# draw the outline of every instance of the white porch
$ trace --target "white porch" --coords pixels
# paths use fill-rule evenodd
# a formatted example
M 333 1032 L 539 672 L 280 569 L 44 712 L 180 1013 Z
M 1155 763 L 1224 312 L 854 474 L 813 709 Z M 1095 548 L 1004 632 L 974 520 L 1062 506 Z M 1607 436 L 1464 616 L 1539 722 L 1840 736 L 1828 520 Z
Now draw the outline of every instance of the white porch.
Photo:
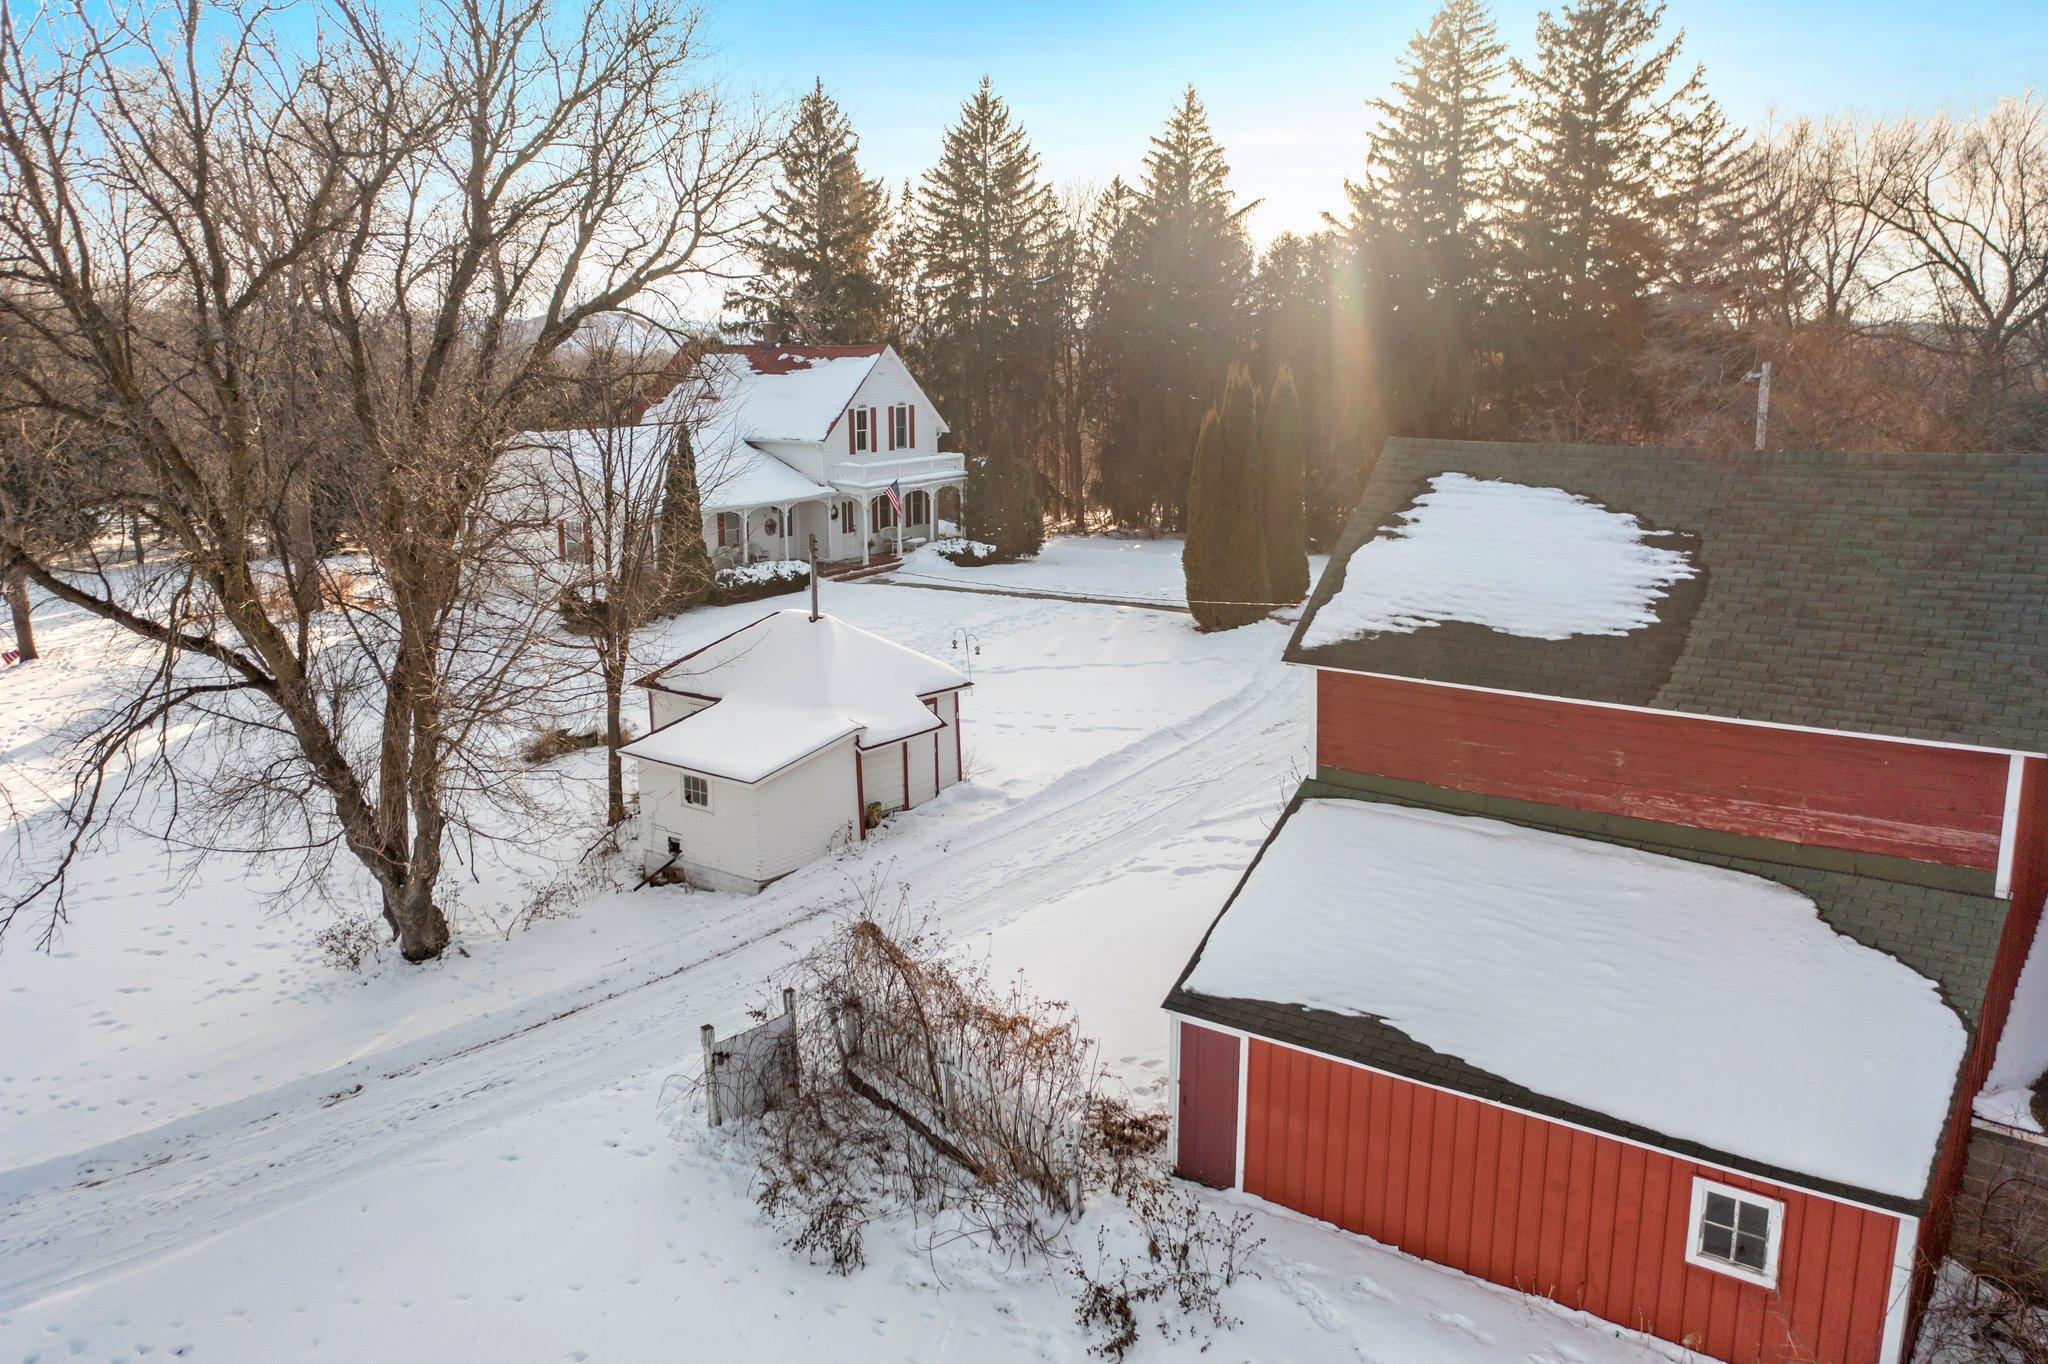
M 727 566 L 771 559 L 803 559 L 814 536 L 821 562 L 869 561 L 873 555 L 899 553 L 937 538 L 940 523 L 958 524 L 964 503 L 965 461 L 959 453 L 900 459 L 834 463 L 826 481 L 837 496 L 726 507 L 706 518 L 707 545 L 718 565 Z M 886 491 L 892 482 L 898 483 L 905 507 L 900 525 Z

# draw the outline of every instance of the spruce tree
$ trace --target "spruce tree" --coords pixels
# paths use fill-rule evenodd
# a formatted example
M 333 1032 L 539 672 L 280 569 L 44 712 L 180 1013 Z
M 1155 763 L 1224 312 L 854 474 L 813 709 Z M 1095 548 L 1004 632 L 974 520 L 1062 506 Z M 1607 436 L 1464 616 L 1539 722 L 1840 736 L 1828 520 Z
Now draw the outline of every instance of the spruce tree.
M 875 249 L 887 212 L 887 195 L 880 181 L 864 178 L 857 164 L 858 141 L 850 122 L 820 81 L 802 101 L 780 151 L 780 171 L 772 201 L 750 246 L 759 272 L 747 288 L 730 294 L 726 305 L 751 322 L 793 341 L 818 344 L 870 342 L 883 335 L 888 300 L 875 266 Z
M 1576 0 L 1556 14 L 1539 17 L 1535 62 L 1514 64 L 1521 91 L 1522 148 L 1513 170 L 1513 272 L 1520 308 L 1532 329 L 1510 348 L 1525 363 L 1521 381 L 1580 407 L 1628 404 L 1636 397 L 1626 382 L 1634 348 L 1645 330 L 1648 292 L 1666 268 L 1666 239 L 1660 225 L 1659 158 L 1672 110 L 1696 88 L 1666 89 L 1681 39 L 1659 37 L 1664 5 L 1647 0 Z
M 1035 469 L 1019 448 L 1021 441 L 1014 431 L 999 427 L 987 451 L 970 461 L 968 485 L 963 500 L 964 528 L 969 538 L 992 545 L 1000 559 L 1009 560 L 1036 555 L 1044 541 L 1044 516 Z
M 1497 225 L 1492 212 L 1506 149 L 1509 102 L 1501 87 L 1507 64 L 1491 13 L 1482 0 L 1447 0 L 1425 29 L 1411 38 L 1391 97 L 1370 102 L 1380 119 L 1369 140 L 1365 178 L 1345 186 L 1351 207 L 1348 228 L 1384 389 L 1397 405 L 1390 416 L 1397 430 L 1415 434 L 1458 433 L 1470 428 L 1486 377 L 1479 370 L 1498 271 Z
M 1157 514 L 1171 527 L 1185 524 L 1193 447 L 1204 412 L 1218 399 L 1230 364 L 1245 355 L 1252 252 L 1241 217 L 1251 206 L 1237 206 L 1228 184 L 1229 168 L 1194 88 L 1189 86 L 1145 157 L 1143 177 L 1116 245 L 1097 329 L 1113 367 L 1100 457 L 1106 494 L 1121 520 Z
M 1261 406 L 1258 473 L 1263 499 L 1262 513 L 1267 585 L 1272 602 L 1298 602 L 1307 595 L 1309 585 L 1304 507 L 1306 472 L 1304 411 L 1291 372 L 1282 368 Z
M 1190 610 L 1202 630 L 1230 629 L 1265 617 L 1270 602 L 1264 529 L 1265 500 L 1258 458 L 1259 424 L 1257 391 L 1246 369 L 1235 367 L 1231 371 L 1220 405 L 1203 416 L 1192 453 L 1187 532 L 1182 556 Z
M 679 423 L 665 465 L 663 491 L 657 530 L 657 567 L 663 583 L 662 604 L 668 610 L 681 610 L 707 599 L 714 581 L 714 570 L 705 544 L 701 499 L 692 444 L 687 427 Z
M 925 174 L 918 198 L 919 265 L 928 305 L 929 340 L 924 352 L 928 389 L 947 416 L 956 440 L 968 451 L 993 451 L 996 431 L 1007 426 L 1021 436 L 1035 435 L 1043 413 L 1047 366 L 1039 324 L 1043 299 L 1042 265 L 1056 225 L 1054 201 L 1025 133 L 985 76 L 976 93 L 963 104 L 959 120 L 945 132 L 939 164 Z M 1022 440 L 1005 446 L 1005 458 L 1029 459 L 1031 448 Z

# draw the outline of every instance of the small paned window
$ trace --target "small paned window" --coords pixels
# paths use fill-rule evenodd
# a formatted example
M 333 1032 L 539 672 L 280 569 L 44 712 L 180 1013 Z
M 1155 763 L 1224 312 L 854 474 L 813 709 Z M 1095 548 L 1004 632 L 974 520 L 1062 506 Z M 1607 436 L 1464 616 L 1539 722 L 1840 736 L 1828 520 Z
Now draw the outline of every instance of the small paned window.
M 911 407 L 907 404 L 893 406 L 889 409 L 891 425 L 890 430 L 890 445 L 891 449 L 908 447 L 912 444 L 911 427 Z
M 1775 1287 L 1785 1207 L 1782 1202 L 1700 1178 L 1695 1178 L 1686 1258 L 1693 1264 Z
M 683 794 L 686 803 L 693 806 L 709 808 L 709 791 L 707 778 L 702 776 L 685 773 L 682 780 Z
M 870 425 L 871 409 L 864 407 L 852 409 L 853 448 L 857 451 L 870 451 L 874 449 L 874 440 Z

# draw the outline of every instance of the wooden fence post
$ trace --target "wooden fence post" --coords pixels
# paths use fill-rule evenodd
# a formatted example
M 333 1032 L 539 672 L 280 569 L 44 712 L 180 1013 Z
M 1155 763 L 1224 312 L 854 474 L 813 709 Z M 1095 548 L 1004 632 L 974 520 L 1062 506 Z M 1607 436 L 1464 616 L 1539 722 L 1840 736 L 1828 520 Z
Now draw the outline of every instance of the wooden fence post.
M 705 1083 L 709 1124 L 713 1128 L 719 1127 L 721 1120 L 717 1076 L 714 1025 L 707 1023 L 700 1030 L 705 1062 Z

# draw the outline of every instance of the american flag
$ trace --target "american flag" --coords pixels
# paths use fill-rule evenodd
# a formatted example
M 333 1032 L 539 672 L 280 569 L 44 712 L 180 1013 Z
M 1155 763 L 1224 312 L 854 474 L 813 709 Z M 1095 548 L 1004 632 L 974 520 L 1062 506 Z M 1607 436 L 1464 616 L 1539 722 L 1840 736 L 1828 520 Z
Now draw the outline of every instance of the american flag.
M 887 495 L 899 524 L 904 514 L 904 504 L 900 486 L 900 479 L 891 483 L 887 490 Z

